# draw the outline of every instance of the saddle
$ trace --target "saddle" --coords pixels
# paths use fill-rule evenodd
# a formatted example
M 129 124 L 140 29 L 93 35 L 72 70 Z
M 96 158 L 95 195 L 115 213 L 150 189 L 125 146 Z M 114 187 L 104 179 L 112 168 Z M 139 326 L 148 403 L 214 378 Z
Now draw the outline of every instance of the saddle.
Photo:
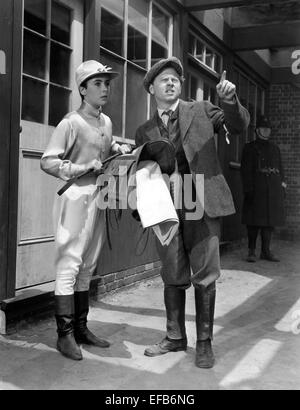
M 175 171 L 176 163 L 175 149 L 173 144 L 169 140 L 163 139 L 164 140 L 150 141 L 145 143 L 136 149 L 130 154 L 119 155 L 108 162 L 103 166 L 97 179 L 96 183 L 99 189 L 99 194 L 97 200 L 97 204 L 100 209 L 105 209 L 107 221 L 106 225 L 107 229 L 107 238 L 110 250 L 112 248 L 110 236 L 110 229 L 113 225 L 111 219 L 113 215 L 117 224 L 122 215 L 122 210 L 130 208 L 132 216 L 138 221 L 140 221 L 139 215 L 136 206 L 136 173 L 142 161 L 153 161 L 157 163 L 161 169 L 161 173 L 169 176 Z M 148 239 L 145 241 L 145 249 Z M 144 228 L 143 234 L 147 231 Z
M 119 209 L 127 209 L 128 205 L 134 209 L 133 203 L 127 203 L 130 198 L 131 192 L 135 189 L 136 183 L 135 177 L 138 166 L 143 161 L 155 161 L 159 166 L 162 173 L 169 176 L 175 171 L 176 161 L 174 145 L 169 140 L 163 139 L 164 140 L 150 141 L 145 143 L 129 154 L 120 155 L 107 162 L 102 168 L 96 182 L 100 190 L 100 194 L 98 204 L 99 208 Z M 103 201 L 102 205 L 99 201 Z

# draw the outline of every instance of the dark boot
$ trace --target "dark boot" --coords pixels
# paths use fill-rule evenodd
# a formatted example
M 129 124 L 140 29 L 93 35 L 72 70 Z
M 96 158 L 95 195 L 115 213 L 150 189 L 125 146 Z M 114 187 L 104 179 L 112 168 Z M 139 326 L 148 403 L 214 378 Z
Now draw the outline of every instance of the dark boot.
M 271 239 L 273 228 L 269 227 L 265 227 L 261 228 L 261 235 L 262 245 L 260 258 L 264 260 L 270 261 L 273 262 L 278 262 L 280 261 L 276 256 L 271 253 L 270 248 Z
M 256 262 L 256 258 L 255 251 L 254 249 L 249 249 L 247 259 L 246 257 L 246 261 L 253 263 Z
M 247 225 L 248 243 L 248 251 L 249 249 L 248 257 L 246 260 L 249 262 L 254 262 L 256 261 L 255 254 L 256 244 L 258 235 L 260 228 L 261 227 L 255 226 L 251 226 Z
M 215 305 L 215 296 L 216 292 L 215 287 L 215 282 L 206 288 L 202 287 L 195 287 L 195 296 L 196 318 L 196 330 L 197 334 L 196 355 L 195 363 L 197 367 L 204 368 L 211 368 L 214 364 L 214 356 L 212 348 L 211 341 L 213 337 L 214 309 Z
M 262 252 L 260 256 L 260 259 L 269 261 L 274 262 L 280 262 L 280 259 L 275 256 L 274 254 L 269 251 L 270 252 Z
M 55 296 L 55 314 L 57 325 L 58 340 L 57 341 L 57 350 L 61 352 L 65 356 L 71 359 L 76 360 L 82 360 L 82 354 L 80 348 L 77 344 L 74 337 L 74 295 L 64 295 L 62 296 Z
M 87 327 L 87 318 L 89 310 L 89 291 L 84 291 L 82 292 L 75 292 L 74 296 L 75 306 L 75 339 L 78 344 L 83 344 L 92 345 L 103 348 L 109 347 L 110 343 L 107 341 L 99 338 L 94 335 Z
M 185 290 L 174 287 L 164 287 L 164 300 L 166 309 L 167 323 L 167 336 L 160 342 L 146 349 L 144 353 L 147 356 L 158 356 L 170 352 L 181 351 L 185 351 L 187 347 L 187 341 L 185 327 Z

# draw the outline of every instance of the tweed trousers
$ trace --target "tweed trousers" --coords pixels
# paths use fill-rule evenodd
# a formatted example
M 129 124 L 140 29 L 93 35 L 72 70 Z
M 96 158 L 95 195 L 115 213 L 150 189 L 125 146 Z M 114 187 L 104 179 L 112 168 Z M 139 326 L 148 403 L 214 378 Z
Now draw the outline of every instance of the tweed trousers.
M 157 250 L 162 262 L 161 274 L 165 287 L 174 286 L 182 289 L 186 289 L 192 285 L 196 287 L 202 287 L 206 288 L 218 279 L 220 275 L 220 261 L 219 248 L 220 226 L 220 218 L 210 218 L 205 213 L 202 219 L 194 221 L 184 219 L 184 211 L 180 210 L 178 212 L 180 219 L 180 227 L 176 234 L 168 246 L 162 246 L 157 239 L 156 244 Z

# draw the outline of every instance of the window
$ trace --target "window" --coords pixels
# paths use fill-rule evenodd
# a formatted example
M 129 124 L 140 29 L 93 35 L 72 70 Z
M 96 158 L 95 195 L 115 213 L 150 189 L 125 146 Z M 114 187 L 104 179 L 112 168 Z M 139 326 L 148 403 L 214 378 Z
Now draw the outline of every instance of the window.
M 152 13 L 152 35 L 151 50 L 151 54 L 152 64 L 153 64 L 163 58 L 168 57 L 169 45 L 169 33 L 170 17 L 164 13 L 161 9 L 154 5 L 153 4 Z
M 129 0 L 128 5 L 128 43 L 127 56 L 128 60 L 133 62 L 138 65 L 146 69 L 147 67 L 147 41 L 148 19 L 148 3 L 143 1 L 137 0 Z
M 68 8 L 53 0 L 24 0 L 24 25 L 23 36 L 24 40 L 23 63 L 22 117 L 22 119 L 49 125 L 56 126 L 61 119 L 69 110 L 69 101 L 71 92 L 70 83 L 70 62 L 72 51 L 70 44 L 71 12 Z
M 205 100 L 209 101 L 213 104 L 217 104 L 217 100 L 216 85 L 207 79 L 202 76 L 200 77 L 193 74 L 189 74 L 188 78 L 189 84 L 189 92 L 188 96 L 190 100 L 195 101 L 201 101 Z
M 213 104 L 217 104 L 217 99 L 216 87 L 222 68 L 222 57 L 210 46 L 192 31 L 190 31 L 189 34 L 188 50 L 190 67 L 188 77 L 188 96 L 190 100 L 199 101 L 207 100 Z
M 124 4 L 120 0 L 120 10 L 116 10 L 108 11 L 102 7 L 101 14 L 101 44 L 104 48 L 108 49 L 117 54 L 123 56 L 123 30 L 124 24 L 123 20 L 124 10 Z
M 265 89 L 258 84 L 238 69 L 234 69 L 233 76 L 233 81 L 237 88 L 237 94 L 243 106 L 244 106 L 248 109 L 250 116 L 250 123 L 248 128 L 244 134 L 244 141 L 247 142 L 251 141 L 255 139 L 255 130 L 257 118 L 264 113 L 264 103 Z M 239 142 L 240 138 L 238 137 L 237 141 L 236 148 L 234 155 L 235 156 L 234 161 L 239 162 L 242 154 L 243 144 Z
M 222 68 L 222 56 L 218 53 L 195 34 L 192 32 L 190 32 L 189 37 L 189 53 L 191 57 L 192 57 L 202 64 L 207 68 L 213 71 L 213 72 L 221 74 Z
M 104 108 L 105 113 L 111 117 L 114 127 L 113 132 L 116 136 L 130 140 L 134 139 L 137 127 L 149 118 L 151 101 L 144 89 L 143 80 L 147 70 L 159 59 L 172 55 L 172 16 L 165 11 L 158 3 L 151 0 L 101 0 L 101 28 L 100 51 L 100 61 L 120 72 L 120 76 L 111 83 L 111 96 L 109 102 Z
M 250 114 L 250 124 L 247 132 L 246 141 L 251 141 L 255 139 L 255 129 L 257 118 L 264 113 L 264 105 L 265 89 L 252 80 L 239 70 L 235 68 L 234 73 L 234 81 L 237 87 L 237 93 L 241 102 L 248 110 Z
M 191 31 L 189 33 L 189 47 L 188 51 L 190 64 L 188 78 L 188 96 L 191 101 L 202 101 L 204 100 L 209 101 L 213 104 L 218 104 L 218 97 L 216 91 L 216 87 L 222 68 L 222 56 L 198 36 Z
M 207 100 L 214 104 L 216 103 L 216 97 L 217 99 L 216 92 L 216 88 L 206 83 L 204 83 L 204 100 Z

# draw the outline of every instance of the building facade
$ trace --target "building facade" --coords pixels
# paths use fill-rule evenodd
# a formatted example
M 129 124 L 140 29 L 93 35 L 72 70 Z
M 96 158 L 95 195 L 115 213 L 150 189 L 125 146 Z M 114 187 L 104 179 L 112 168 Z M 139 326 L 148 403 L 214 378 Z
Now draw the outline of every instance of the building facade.
M 54 241 L 52 226 L 52 204 L 55 193 L 62 184 L 40 171 L 39 162 L 53 129 L 65 114 L 79 106 L 80 98 L 74 82 L 75 69 L 84 59 L 96 59 L 120 72 L 118 79 L 113 83 L 110 101 L 104 111 L 112 118 L 114 139 L 134 145 L 135 129 L 153 114 L 154 104 L 143 88 L 143 77 L 152 64 L 162 58 L 175 55 L 183 61 L 185 72 L 183 98 L 193 100 L 207 99 L 217 104 L 216 86 L 223 70 L 227 70 L 227 78 L 236 84 L 239 97 L 251 114 L 250 126 L 244 135 L 232 135 L 228 145 L 223 134 L 215 137 L 224 174 L 231 188 L 237 211 L 235 215 L 223 219 L 222 227 L 222 241 L 233 241 L 241 238 L 246 234 L 241 222 L 242 188 L 239 169 L 242 150 L 245 142 L 253 140 L 257 115 L 268 114 L 274 126 L 274 139 L 281 147 L 288 183 L 287 202 L 287 224 L 277 232 L 284 238 L 293 240 L 300 237 L 300 214 L 299 210 L 300 188 L 299 136 L 300 122 L 298 55 L 294 50 L 300 50 L 299 30 L 300 6 L 298 1 L 260 1 L 248 6 L 245 1 L 163 0 L 2 0 L 0 6 L 0 121 L 2 137 L 0 187 L 1 191 L 0 208 L 1 247 L 0 252 L 0 300 L 3 311 L 8 309 L 9 301 L 25 298 L 29 295 L 51 292 L 55 275 L 53 269 Z M 95 276 L 96 293 L 102 293 L 158 273 L 160 264 L 154 246 L 152 234 L 144 232 L 127 210 L 119 222 L 112 218 L 109 222 L 112 249 L 107 244 L 101 254 Z

